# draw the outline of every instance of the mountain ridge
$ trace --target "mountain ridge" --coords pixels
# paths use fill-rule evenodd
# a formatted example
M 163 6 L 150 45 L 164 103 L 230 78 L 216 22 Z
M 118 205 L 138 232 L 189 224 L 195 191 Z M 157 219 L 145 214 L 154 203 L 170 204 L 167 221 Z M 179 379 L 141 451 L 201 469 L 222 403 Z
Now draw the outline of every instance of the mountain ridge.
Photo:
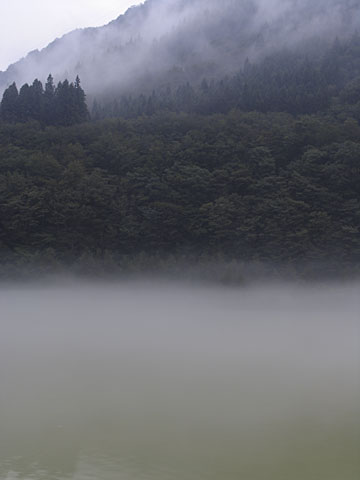
M 148 0 L 141 4 L 130 8 L 126 12 L 102 27 L 91 27 L 74 30 L 55 40 L 42 50 L 34 50 L 0 74 L 0 92 L 13 82 L 20 84 L 32 81 L 36 77 L 44 81 L 51 72 L 57 82 L 68 78 L 72 79 L 79 75 L 90 98 L 106 91 L 109 96 L 134 91 L 150 90 L 161 83 L 201 82 L 202 77 L 217 78 L 240 69 L 248 57 L 253 61 L 281 48 L 307 48 L 311 45 L 331 42 L 338 36 L 349 36 L 360 27 L 359 1 L 355 0 L 320 0 L 314 6 L 312 1 L 299 2 L 295 0 L 245 0 L 240 2 L 225 0 L 220 7 L 218 1 L 158 0 Z

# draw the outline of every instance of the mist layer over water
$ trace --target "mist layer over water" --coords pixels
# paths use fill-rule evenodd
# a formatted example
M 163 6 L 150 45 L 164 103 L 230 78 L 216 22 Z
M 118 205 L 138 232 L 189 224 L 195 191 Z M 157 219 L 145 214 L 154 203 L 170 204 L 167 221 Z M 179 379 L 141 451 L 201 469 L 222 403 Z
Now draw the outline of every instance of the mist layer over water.
M 205 480 L 276 479 L 356 480 L 360 472 L 358 461 L 359 435 L 359 285 L 316 287 L 280 287 L 230 289 L 159 283 L 149 284 L 136 282 L 101 285 L 75 284 L 27 288 L 2 288 L 0 292 L 1 317 L 0 356 L 0 479 L 148 480 L 183 479 Z

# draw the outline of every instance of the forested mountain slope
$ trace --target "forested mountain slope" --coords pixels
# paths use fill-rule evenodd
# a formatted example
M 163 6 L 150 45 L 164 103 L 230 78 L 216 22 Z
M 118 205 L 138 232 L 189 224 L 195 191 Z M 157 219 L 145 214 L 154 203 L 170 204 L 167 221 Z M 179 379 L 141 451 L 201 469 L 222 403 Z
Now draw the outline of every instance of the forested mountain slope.
M 201 114 L 226 113 L 235 108 L 244 111 L 258 111 L 265 112 L 274 111 L 295 114 L 310 114 L 325 111 L 338 102 L 339 97 L 349 104 L 356 104 L 360 97 L 360 34 L 354 34 L 349 38 L 340 40 L 336 39 L 331 45 L 324 47 L 316 53 L 300 50 L 285 50 L 274 52 L 255 62 L 246 61 L 244 67 L 232 75 L 228 75 L 217 80 L 204 77 L 200 84 L 187 82 L 174 87 L 169 84 L 153 89 L 150 94 L 142 93 L 138 95 L 130 94 L 119 95 L 109 100 L 95 100 L 91 108 L 94 119 L 109 117 L 117 117 L 132 118 L 143 115 L 150 115 L 162 111 L 184 112 Z
M 149 0 L 103 28 L 78 31 L 58 41 L 44 51 L 19 63 L 3 75 L 12 82 L 5 90 L 0 110 L 0 276 L 7 277 L 24 273 L 47 272 L 62 269 L 95 273 L 164 268 L 217 262 L 227 265 L 265 265 L 272 271 L 291 272 L 297 277 L 360 273 L 360 35 L 355 31 L 359 21 L 358 1 L 245 0 L 220 2 L 197 0 Z M 50 76 L 45 84 L 35 79 L 52 72 L 59 80 L 66 71 L 72 75 L 58 82 Z M 17 86 L 12 81 L 21 79 L 31 83 Z M 90 98 L 91 122 L 85 100 Z
M 284 48 L 320 48 L 323 43 L 333 42 L 336 36 L 342 37 L 351 35 L 360 25 L 359 0 L 304 0 L 300 2 L 295 0 L 175 0 L 147 0 L 144 4 L 131 8 L 128 12 L 104 27 L 78 30 L 56 40 L 40 52 L 36 51 L 9 67 L 7 71 L 0 74 L 0 91 L 15 81 L 19 85 L 32 82 L 35 77 L 44 82 L 50 72 L 58 82 L 79 75 L 87 92 L 90 97 L 133 92 L 143 93 L 164 84 L 177 85 L 187 82 L 200 83 L 203 78 L 217 79 L 241 69 L 247 58 L 252 62 Z

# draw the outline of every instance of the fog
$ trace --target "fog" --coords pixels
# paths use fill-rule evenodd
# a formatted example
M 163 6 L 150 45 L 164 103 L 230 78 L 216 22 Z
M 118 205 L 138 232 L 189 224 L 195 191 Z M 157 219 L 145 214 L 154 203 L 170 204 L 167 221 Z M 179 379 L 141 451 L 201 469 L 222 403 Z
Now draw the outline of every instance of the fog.
M 0 74 L 0 91 L 15 80 L 20 85 L 38 78 L 45 81 L 50 71 L 58 82 L 66 77 L 72 80 L 79 74 L 90 97 L 106 94 L 148 90 L 163 83 L 178 84 L 187 81 L 200 82 L 203 77 L 215 78 L 240 69 L 247 57 L 253 61 L 276 50 L 309 44 L 316 45 L 322 41 L 333 42 L 337 36 L 351 35 L 360 25 L 359 0 L 319 0 L 315 2 L 308 0 L 222 0 L 147 0 L 141 5 L 132 8 L 104 27 L 80 29 L 57 39 L 41 51 L 35 51 Z
M 1 317 L 0 356 L 0 479 L 75 480 L 102 479 L 191 479 L 198 480 L 279 479 L 354 480 L 358 478 L 359 418 L 360 300 L 358 283 L 301 286 L 289 284 L 230 288 L 156 280 L 100 283 L 83 283 L 67 279 L 45 285 L 2 285 L 0 292 Z

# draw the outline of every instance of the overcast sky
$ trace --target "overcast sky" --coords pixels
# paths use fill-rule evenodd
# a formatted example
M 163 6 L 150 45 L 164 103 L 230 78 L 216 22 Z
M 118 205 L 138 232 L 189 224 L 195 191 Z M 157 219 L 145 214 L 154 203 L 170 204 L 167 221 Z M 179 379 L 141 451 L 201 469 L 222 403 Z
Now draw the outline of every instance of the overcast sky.
M 30 51 L 43 48 L 54 39 L 76 28 L 102 25 L 114 19 L 129 7 L 143 2 L 138 0 L 37 0 L 0 0 L 0 70 L 4 70 L 12 63 L 18 60 Z

